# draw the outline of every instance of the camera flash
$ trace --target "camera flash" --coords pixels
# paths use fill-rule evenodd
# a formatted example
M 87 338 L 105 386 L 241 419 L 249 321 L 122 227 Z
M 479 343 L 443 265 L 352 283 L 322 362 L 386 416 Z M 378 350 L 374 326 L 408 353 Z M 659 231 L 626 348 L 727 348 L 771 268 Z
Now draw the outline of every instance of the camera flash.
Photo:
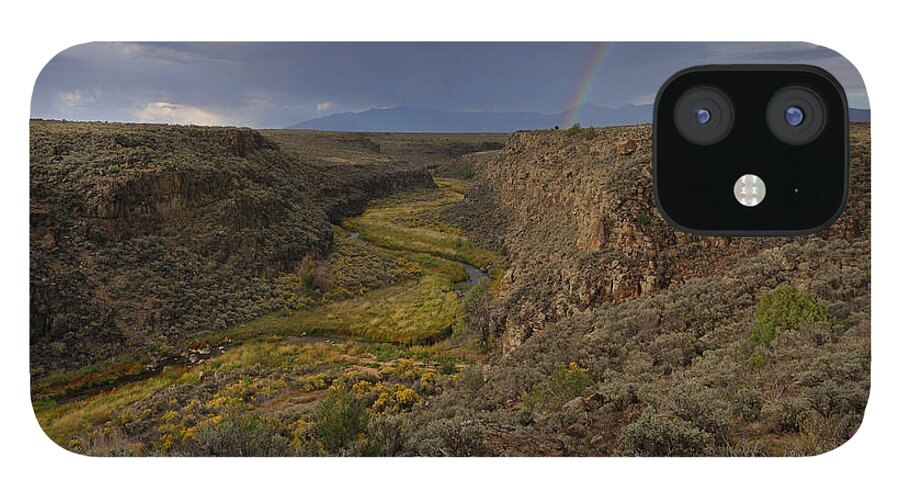
M 738 202 L 747 207 L 754 207 L 761 203 L 764 199 L 766 194 L 766 189 L 765 184 L 761 178 L 752 174 L 745 174 L 738 179 L 734 185 L 734 195 Z

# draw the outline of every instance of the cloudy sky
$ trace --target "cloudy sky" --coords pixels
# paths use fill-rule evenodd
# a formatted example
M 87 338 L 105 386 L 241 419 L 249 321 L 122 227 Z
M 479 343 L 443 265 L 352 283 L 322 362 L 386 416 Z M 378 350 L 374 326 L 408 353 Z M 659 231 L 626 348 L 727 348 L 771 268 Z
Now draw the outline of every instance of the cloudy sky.
M 675 71 L 693 65 L 719 63 L 803 63 L 821 66 L 835 75 L 845 88 L 851 107 L 869 108 L 861 77 L 849 63 L 832 50 L 805 44 L 683 43 L 138 43 L 97 42 L 68 48 L 53 58 L 38 77 L 32 99 L 32 118 L 252 126 L 259 128 L 280 128 L 304 120 L 338 112 L 404 106 L 456 111 L 533 111 L 553 113 L 587 102 L 607 106 L 651 103 L 659 86 Z

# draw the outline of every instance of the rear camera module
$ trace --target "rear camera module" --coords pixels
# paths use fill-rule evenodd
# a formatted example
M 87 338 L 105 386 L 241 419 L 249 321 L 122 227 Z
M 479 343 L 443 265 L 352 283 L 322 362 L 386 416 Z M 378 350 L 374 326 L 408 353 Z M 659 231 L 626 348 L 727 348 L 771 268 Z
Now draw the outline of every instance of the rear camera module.
M 844 209 L 849 191 L 849 126 L 846 96 L 835 78 L 822 69 L 804 65 L 741 64 L 700 66 L 680 71 L 667 80 L 657 94 L 653 111 L 653 196 L 661 216 L 677 230 L 703 236 L 793 236 L 818 232 L 833 223 Z
M 794 85 L 781 88 L 771 97 L 766 109 L 766 120 L 771 133 L 782 142 L 795 146 L 808 144 L 817 138 L 825 128 L 827 117 L 826 109 L 822 99 L 816 91 L 809 87 L 800 85 Z
M 734 111 L 730 100 L 724 92 L 715 87 L 705 85 L 701 85 L 689 89 L 682 94 L 675 105 L 673 118 L 676 128 L 682 137 L 693 144 L 706 146 L 718 143 L 728 135 L 732 127 L 734 119 Z

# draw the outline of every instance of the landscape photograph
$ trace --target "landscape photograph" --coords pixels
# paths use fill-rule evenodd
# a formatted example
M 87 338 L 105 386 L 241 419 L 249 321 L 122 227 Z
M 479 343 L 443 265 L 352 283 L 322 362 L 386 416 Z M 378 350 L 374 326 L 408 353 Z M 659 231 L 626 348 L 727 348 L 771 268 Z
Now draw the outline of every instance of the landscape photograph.
M 47 437 L 67 451 L 90 456 L 808 456 L 826 453 L 851 439 L 863 421 L 870 385 L 870 111 L 862 80 L 849 61 L 827 48 L 801 43 L 160 43 L 96 42 L 66 48 L 47 63 L 34 85 L 30 124 L 30 375 L 33 412 Z M 850 121 L 850 190 L 846 210 L 827 230 L 800 237 L 705 237 L 677 231 L 658 213 L 654 199 L 652 125 L 655 94 L 672 73 L 701 64 L 809 64 L 830 71 L 846 91 Z

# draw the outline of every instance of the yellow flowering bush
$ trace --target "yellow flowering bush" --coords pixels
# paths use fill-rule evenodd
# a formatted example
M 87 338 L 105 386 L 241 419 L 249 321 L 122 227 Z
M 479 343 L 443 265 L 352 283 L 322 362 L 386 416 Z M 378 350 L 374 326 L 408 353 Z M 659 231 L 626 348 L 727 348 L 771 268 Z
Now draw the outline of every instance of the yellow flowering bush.
M 316 375 L 307 376 L 302 383 L 302 389 L 306 391 L 313 391 L 325 389 L 329 386 L 328 380 L 321 374 L 314 374 Z
M 372 392 L 373 386 L 369 381 L 365 380 L 361 380 L 356 383 L 351 387 L 351 391 L 354 395 L 358 396 L 362 396 Z
M 431 394 L 435 392 L 437 388 L 438 382 L 438 378 L 437 374 L 431 371 L 423 371 L 419 379 L 422 391 L 427 394 Z
M 289 446 L 295 454 L 302 454 L 311 438 L 315 424 L 302 418 L 299 418 L 288 426 L 289 436 Z
M 422 397 L 412 389 L 402 384 L 397 384 L 392 386 L 379 382 L 372 388 L 372 392 L 376 394 L 376 398 L 371 407 L 372 412 L 379 414 L 393 412 L 401 412 L 410 410 L 414 405 L 422 401 Z
M 422 399 L 415 391 L 410 388 L 398 385 L 395 394 L 398 407 L 402 410 L 408 410 L 412 408 L 412 406 L 421 401 Z

